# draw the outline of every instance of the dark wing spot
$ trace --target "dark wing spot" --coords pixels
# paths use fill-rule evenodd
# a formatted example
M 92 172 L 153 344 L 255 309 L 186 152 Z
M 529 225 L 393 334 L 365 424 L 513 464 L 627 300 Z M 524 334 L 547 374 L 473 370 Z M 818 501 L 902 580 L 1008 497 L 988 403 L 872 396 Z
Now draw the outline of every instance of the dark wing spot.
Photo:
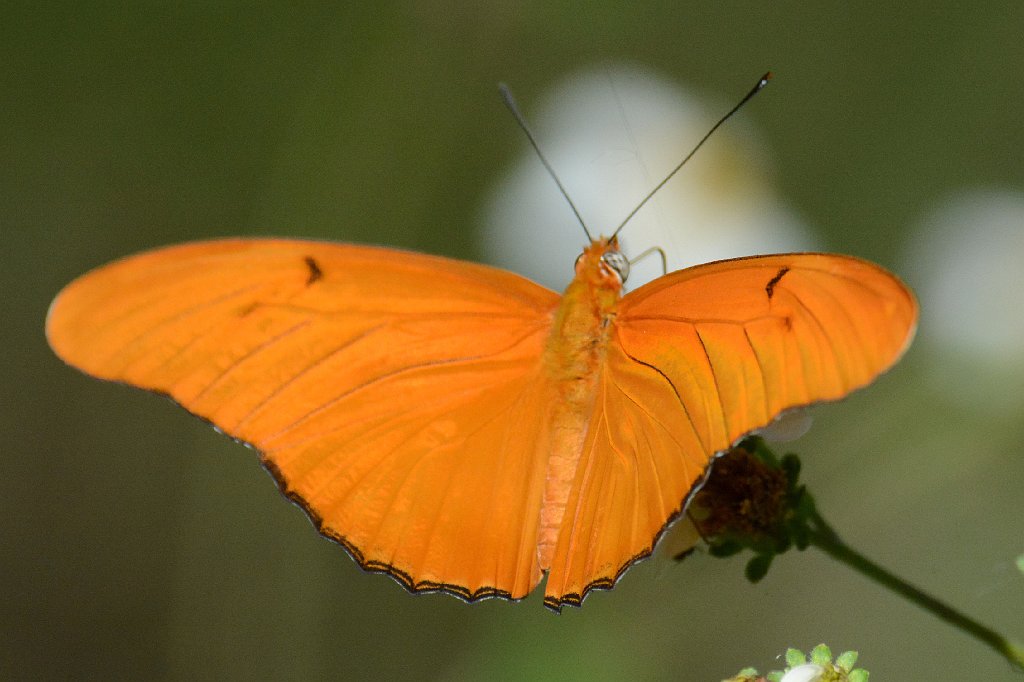
M 776 275 L 769 280 L 765 288 L 768 298 L 771 299 L 773 295 L 775 287 L 785 274 L 790 271 L 788 267 L 782 267 L 776 274 Z
M 305 263 L 309 270 L 309 274 L 306 284 L 308 287 L 322 278 L 323 273 L 315 259 L 309 255 L 304 258 Z

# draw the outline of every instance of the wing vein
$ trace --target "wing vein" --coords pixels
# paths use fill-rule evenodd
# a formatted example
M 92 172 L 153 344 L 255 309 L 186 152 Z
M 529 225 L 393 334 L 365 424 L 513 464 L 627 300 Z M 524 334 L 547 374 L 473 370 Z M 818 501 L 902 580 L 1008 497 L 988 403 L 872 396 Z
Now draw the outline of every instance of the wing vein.
M 153 335 L 169 325 L 182 321 L 203 311 L 258 288 L 259 284 L 248 287 L 244 287 L 206 301 L 199 305 L 191 306 L 183 309 L 170 317 L 164 318 L 147 326 L 145 330 L 120 345 L 120 354 L 127 355 L 126 351 L 137 346 L 147 338 Z M 131 357 L 124 362 L 119 373 L 123 374 L 130 363 L 137 358 Z M 139 309 L 149 307 L 150 304 L 139 305 Z M 117 323 L 111 323 L 107 328 L 114 327 Z
M 223 380 L 242 364 L 284 340 L 299 330 L 310 325 L 313 321 L 306 319 L 259 344 L 234 360 L 215 377 L 195 395 L 194 400 L 201 399 L 207 392 Z
M 677 389 L 668 376 L 657 367 L 640 359 L 628 354 L 624 349 L 623 351 L 630 360 L 642 366 L 649 368 L 660 376 L 668 385 L 671 389 L 684 413 L 687 421 L 690 425 L 696 439 L 701 445 L 706 453 L 710 451 L 708 444 L 704 442 L 688 409 Z
M 698 327 L 694 324 L 694 329 L 708 364 L 713 380 L 715 388 L 716 399 L 719 405 L 721 418 L 724 431 L 727 437 L 730 432 L 726 416 L 726 409 L 723 401 L 716 371 L 703 337 Z
M 529 330 L 506 347 L 495 351 L 491 353 L 438 360 L 403 366 L 354 386 L 333 397 L 310 411 L 298 417 L 292 422 L 264 438 L 268 442 L 277 439 L 335 405 L 342 400 L 380 383 L 410 372 L 469 363 L 486 360 L 496 357 L 508 352 L 528 339 L 536 332 Z M 360 337 L 364 337 L 372 331 L 376 331 L 380 326 L 363 333 Z M 314 437 L 320 437 L 332 431 L 328 430 Z
M 842 363 L 834 344 L 825 327 L 817 316 L 809 306 L 794 292 L 790 292 L 793 298 L 811 319 L 818 330 L 821 338 L 832 356 L 834 361 L 833 365 L 842 376 L 845 384 L 849 385 L 849 380 L 844 363 Z M 804 369 L 805 375 L 805 382 L 810 383 L 814 378 L 806 375 L 806 369 Z M 819 364 L 825 364 L 820 357 L 819 358 Z M 819 349 L 820 354 L 820 344 L 815 344 Z
M 268 394 L 239 419 L 235 426 L 236 429 L 240 428 L 281 394 L 287 388 L 334 356 L 343 351 L 383 326 L 377 325 L 359 333 L 335 347 L 320 357 L 314 360 L 301 370 L 278 385 Z M 271 436 L 266 439 L 271 440 L 275 436 Z
M 394 506 L 416 469 L 422 465 L 425 459 L 432 455 L 442 447 L 451 445 L 451 441 L 432 446 L 418 453 L 407 469 L 400 482 L 395 488 L 381 516 L 382 520 L 387 519 L 390 511 Z M 433 522 L 427 526 L 430 530 L 420 559 L 428 555 L 430 547 L 436 537 L 438 527 L 437 520 L 443 511 L 444 503 L 450 493 L 455 476 L 449 476 L 445 484 L 445 490 L 436 506 L 433 517 Z M 460 436 L 460 441 L 464 442 L 507 413 L 526 389 L 525 387 L 516 393 L 515 399 L 507 402 L 504 406 L 468 432 Z M 406 447 L 414 436 L 411 434 L 396 445 L 388 454 L 388 458 L 393 457 L 396 452 Z M 447 416 L 457 413 L 463 406 L 457 405 L 441 414 Z M 349 486 L 349 493 L 338 501 L 345 500 L 358 485 Z M 405 544 L 401 540 L 395 544 L 396 551 Z M 409 529 L 407 525 L 402 528 L 402 538 Z M 380 525 L 376 531 L 380 532 Z M 340 471 L 335 477 L 341 475 Z
M 772 410 L 768 400 L 769 390 L 763 365 L 760 357 L 749 335 L 749 331 L 745 325 L 743 328 L 745 340 L 750 348 L 759 372 L 762 387 L 766 418 L 770 421 L 773 417 Z

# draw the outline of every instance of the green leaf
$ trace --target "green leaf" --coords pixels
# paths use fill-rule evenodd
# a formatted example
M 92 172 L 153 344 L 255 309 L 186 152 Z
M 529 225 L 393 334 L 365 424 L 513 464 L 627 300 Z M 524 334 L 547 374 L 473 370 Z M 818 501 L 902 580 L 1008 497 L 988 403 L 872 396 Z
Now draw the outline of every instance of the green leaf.
M 710 545 L 708 549 L 709 554 L 715 557 L 722 558 L 734 555 L 743 550 L 743 545 L 733 540 L 727 540 Z
M 858 657 L 858 652 L 854 651 L 845 651 L 836 658 L 836 665 L 844 671 L 848 673 L 853 669 Z
M 850 672 L 848 676 L 848 682 L 868 682 L 869 674 L 866 670 L 859 668 Z
M 826 645 L 822 643 L 813 648 L 810 655 L 811 662 L 823 667 L 831 664 L 832 658 L 832 654 L 830 648 Z
M 800 650 L 793 648 L 789 648 L 786 652 L 785 657 L 787 666 L 794 667 L 806 663 L 807 661 L 805 654 Z
M 791 523 L 789 530 L 791 540 L 798 550 L 803 551 L 810 545 L 810 535 L 806 520 L 802 519 L 798 522 Z
M 786 475 L 791 487 L 795 488 L 801 469 L 801 462 L 798 456 L 793 453 L 788 453 L 782 458 L 781 467 Z
M 745 571 L 746 578 L 752 583 L 756 583 L 765 577 L 775 554 L 759 554 L 750 559 L 746 566 Z
M 1017 568 L 1024 574 L 1024 554 L 1022 554 L 1016 558 L 1016 562 Z

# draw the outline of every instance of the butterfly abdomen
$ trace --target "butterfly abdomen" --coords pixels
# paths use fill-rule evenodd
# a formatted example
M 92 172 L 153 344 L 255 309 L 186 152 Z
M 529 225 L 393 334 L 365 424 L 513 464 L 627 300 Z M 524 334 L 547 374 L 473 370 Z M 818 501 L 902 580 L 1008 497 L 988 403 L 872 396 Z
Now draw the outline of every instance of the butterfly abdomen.
M 549 568 L 569 495 L 575 477 L 595 398 L 598 376 L 605 354 L 621 292 L 622 282 L 601 265 L 600 257 L 607 245 L 596 241 L 583 255 L 577 265 L 576 276 L 567 289 L 559 307 L 544 351 L 543 366 L 556 395 L 549 417 L 550 449 L 545 490 L 542 503 L 538 552 L 541 569 Z

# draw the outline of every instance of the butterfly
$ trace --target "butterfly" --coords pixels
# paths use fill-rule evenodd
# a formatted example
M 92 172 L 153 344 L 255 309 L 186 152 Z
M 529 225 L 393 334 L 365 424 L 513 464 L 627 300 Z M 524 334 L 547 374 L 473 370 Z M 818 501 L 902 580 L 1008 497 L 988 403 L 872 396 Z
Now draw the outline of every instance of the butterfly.
M 842 398 L 894 365 L 912 339 L 918 312 L 914 295 L 900 280 L 877 265 L 849 256 L 810 253 L 758 256 L 721 261 L 672 272 L 623 295 L 628 266 L 615 238 L 597 237 L 580 254 L 573 279 L 562 296 L 508 271 L 462 261 L 377 247 L 279 239 L 224 239 L 160 248 L 105 265 L 73 281 L 54 300 L 45 323 L 48 341 L 60 359 L 90 375 L 162 393 L 228 435 L 255 448 L 282 491 L 308 514 L 320 533 L 342 545 L 365 570 L 387 573 L 411 591 L 443 591 L 471 601 L 488 597 L 523 598 L 546 577 L 544 604 L 555 610 L 580 603 L 595 588 L 611 588 L 629 566 L 651 553 L 660 535 L 683 510 L 719 452 L 789 409 Z

